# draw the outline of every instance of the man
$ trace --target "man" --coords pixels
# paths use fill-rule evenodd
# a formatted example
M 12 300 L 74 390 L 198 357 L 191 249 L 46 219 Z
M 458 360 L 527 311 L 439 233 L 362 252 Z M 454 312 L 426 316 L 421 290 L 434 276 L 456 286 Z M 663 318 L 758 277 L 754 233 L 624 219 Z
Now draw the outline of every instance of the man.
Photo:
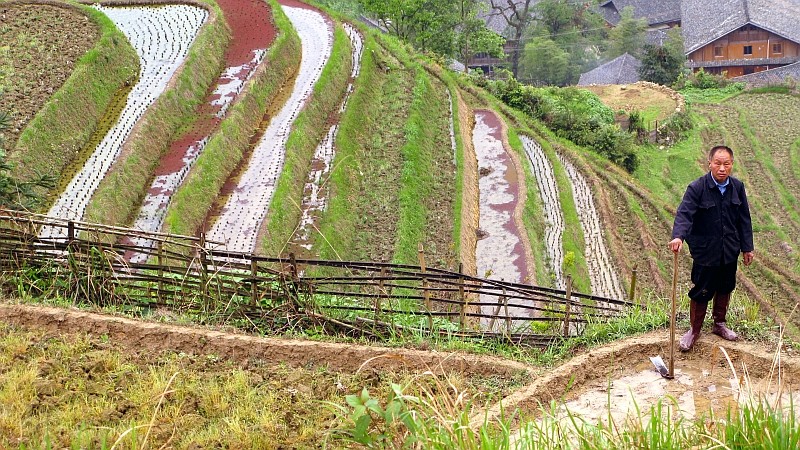
M 690 350 L 699 337 L 709 301 L 713 299 L 713 325 L 712 332 L 727 340 L 737 340 L 738 336 L 726 326 L 726 316 L 731 294 L 735 286 L 738 255 L 742 252 L 744 265 L 749 265 L 754 259 L 753 233 L 748 201 L 743 183 L 730 175 L 734 163 L 733 152 L 728 146 L 719 145 L 712 148 L 708 154 L 709 172 L 689 184 L 677 212 L 673 227 L 672 238 L 668 245 L 673 252 L 678 253 L 686 239 L 693 260 L 691 279 L 694 286 L 689 290 L 690 304 L 690 330 L 680 339 L 679 348 L 682 352 Z

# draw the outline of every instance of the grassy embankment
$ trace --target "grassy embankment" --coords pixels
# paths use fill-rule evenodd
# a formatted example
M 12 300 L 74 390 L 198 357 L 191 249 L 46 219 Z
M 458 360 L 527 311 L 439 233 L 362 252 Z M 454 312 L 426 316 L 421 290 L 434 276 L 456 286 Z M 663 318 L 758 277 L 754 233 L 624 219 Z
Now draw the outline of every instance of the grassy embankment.
M 27 125 L 20 135 L 16 145 L 10 152 L 11 162 L 18 164 L 17 175 L 24 179 L 39 173 L 66 177 L 70 176 L 65 169 L 75 160 L 83 157 L 94 133 L 100 126 L 109 108 L 118 97 L 124 97 L 129 87 L 135 82 L 138 72 L 138 57 L 126 38 L 104 14 L 90 7 L 78 4 L 71 6 L 79 9 L 100 28 L 100 38 L 95 46 L 77 61 L 73 73 Z
M 287 141 L 285 150 L 286 156 L 262 229 L 266 233 L 256 251 L 271 255 L 281 254 L 294 233 L 300 220 L 305 183 L 315 151 L 331 124 L 328 120 L 335 119 L 349 80 L 352 67 L 352 47 L 348 37 L 340 25 L 335 25 L 333 46 L 331 55 L 314 87 L 310 100 L 295 121 Z
M 134 131 L 121 155 L 101 182 L 87 207 L 85 216 L 87 221 L 123 226 L 130 225 L 135 218 L 162 155 L 169 150 L 171 144 L 197 120 L 197 107 L 205 98 L 207 91 L 222 69 L 224 51 L 230 40 L 230 33 L 221 10 L 215 3 L 202 4 L 210 11 L 209 18 L 200 30 L 189 52 L 173 87 L 168 89 L 155 101 Z
M 449 134 L 449 109 L 445 87 L 425 71 L 420 64 L 412 60 L 407 50 L 392 38 L 366 33 L 365 48 L 361 72 L 348 106 L 341 119 L 337 142 L 337 154 L 331 179 L 331 191 L 329 207 L 322 217 L 316 245 L 322 258 L 388 261 L 418 264 L 418 244 L 423 244 L 428 266 L 456 268 L 455 253 L 452 243 L 456 169 L 454 164 Z
M 403 137 L 395 121 L 408 116 L 408 94 L 413 78 L 400 62 L 380 46 L 372 32 L 366 31 L 364 35 L 364 48 L 360 75 L 356 82 L 347 107 L 341 118 L 336 141 L 337 150 L 330 179 L 329 206 L 320 219 L 320 234 L 315 243 L 319 256 L 324 259 L 389 261 L 391 257 L 397 220 L 396 209 L 398 182 L 398 156 Z
M 165 231 L 176 234 L 193 235 L 199 230 L 226 180 L 239 164 L 250 147 L 253 134 L 262 124 L 265 114 L 279 109 L 282 105 L 271 103 L 275 98 L 282 98 L 278 93 L 292 81 L 300 62 L 300 41 L 289 20 L 275 0 L 270 2 L 278 35 L 269 50 L 262 65 L 242 92 L 240 100 L 233 105 L 218 131 L 212 136 L 182 185 L 176 192 L 168 209 L 164 225 Z

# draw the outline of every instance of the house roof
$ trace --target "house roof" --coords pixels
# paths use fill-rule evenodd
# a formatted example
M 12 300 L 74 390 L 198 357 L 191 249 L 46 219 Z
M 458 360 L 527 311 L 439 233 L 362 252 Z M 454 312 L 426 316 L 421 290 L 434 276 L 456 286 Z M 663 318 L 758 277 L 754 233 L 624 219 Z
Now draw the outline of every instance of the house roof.
M 707 0 L 683 0 L 681 4 L 682 26 L 686 53 L 688 54 L 732 32 L 745 25 L 753 25 L 793 41 L 800 43 L 800 29 L 797 25 L 797 19 L 800 15 L 800 0 L 716 0 L 712 3 Z
M 681 21 L 681 0 L 605 0 L 599 4 L 599 11 L 610 25 L 617 25 L 621 18 L 621 12 L 627 6 L 632 6 L 633 10 L 634 18 L 639 19 L 643 18 L 647 20 L 649 26 L 653 26 L 673 22 Z
M 626 53 L 618 57 L 581 75 L 577 84 L 582 86 L 594 84 L 628 84 L 640 81 L 638 70 L 641 65 L 641 61 Z
M 784 84 L 787 78 L 792 78 L 796 80 L 800 80 L 800 61 L 786 66 L 732 78 L 731 81 L 744 82 L 750 87 L 756 87 L 768 85 Z

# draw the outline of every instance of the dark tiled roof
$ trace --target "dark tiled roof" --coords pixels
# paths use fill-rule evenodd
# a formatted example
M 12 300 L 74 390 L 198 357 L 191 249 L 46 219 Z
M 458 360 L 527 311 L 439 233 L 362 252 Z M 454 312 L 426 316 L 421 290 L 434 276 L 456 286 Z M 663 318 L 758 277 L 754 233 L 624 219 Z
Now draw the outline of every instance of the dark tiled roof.
M 638 19 L 642 18 L 647 19 L 649 27 L 651 26 L 673 22 L 681 21 L 681 0 L 606 0 L 599 5 L 599 10 L 609 24 L 616 25 L 620 20 L 622 10 L 627 6 L 632 6 L 634 17 Z
M 640 81 L 638 70 L 641 65 L 641 61 L 626 53 L 590 71 L 581 74 L 578 85 L 603 84 L 628 84 Z
M 768 85 L 782 84 L 786 82 L 787 77 L 800 81 L 800 62 L 799 62 L 777 68 L 738 77 L 732 78 L 731 81 L 744 82 L 750 87 L 756 87 Z
M 797 24 L 800 19 L 800 0 L 716 0 L 712 2 L 705 0 L 683 0 L 681 6 L 682 24 L 686 53 L 690 53 L 732 32 L 745 25 L 750 24 L 766 30 L 796 42 L 800 42 L 800 28 Z

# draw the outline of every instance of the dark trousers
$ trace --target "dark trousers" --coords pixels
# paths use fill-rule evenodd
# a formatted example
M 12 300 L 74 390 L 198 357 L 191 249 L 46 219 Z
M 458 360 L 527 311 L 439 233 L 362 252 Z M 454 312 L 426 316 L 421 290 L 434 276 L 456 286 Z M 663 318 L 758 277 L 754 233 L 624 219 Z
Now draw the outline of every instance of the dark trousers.
M 732 263 L 719 266 L 704 266 L 693 263 L 691 275 L 691 280 L 694 285 L 689 291 L 688 296 L 693 300 L 699 302 L 706 303 L 714 297 L 715 293 L 726 294 L 732 292 L 735 286 L 737 266 L 737 262 Z

